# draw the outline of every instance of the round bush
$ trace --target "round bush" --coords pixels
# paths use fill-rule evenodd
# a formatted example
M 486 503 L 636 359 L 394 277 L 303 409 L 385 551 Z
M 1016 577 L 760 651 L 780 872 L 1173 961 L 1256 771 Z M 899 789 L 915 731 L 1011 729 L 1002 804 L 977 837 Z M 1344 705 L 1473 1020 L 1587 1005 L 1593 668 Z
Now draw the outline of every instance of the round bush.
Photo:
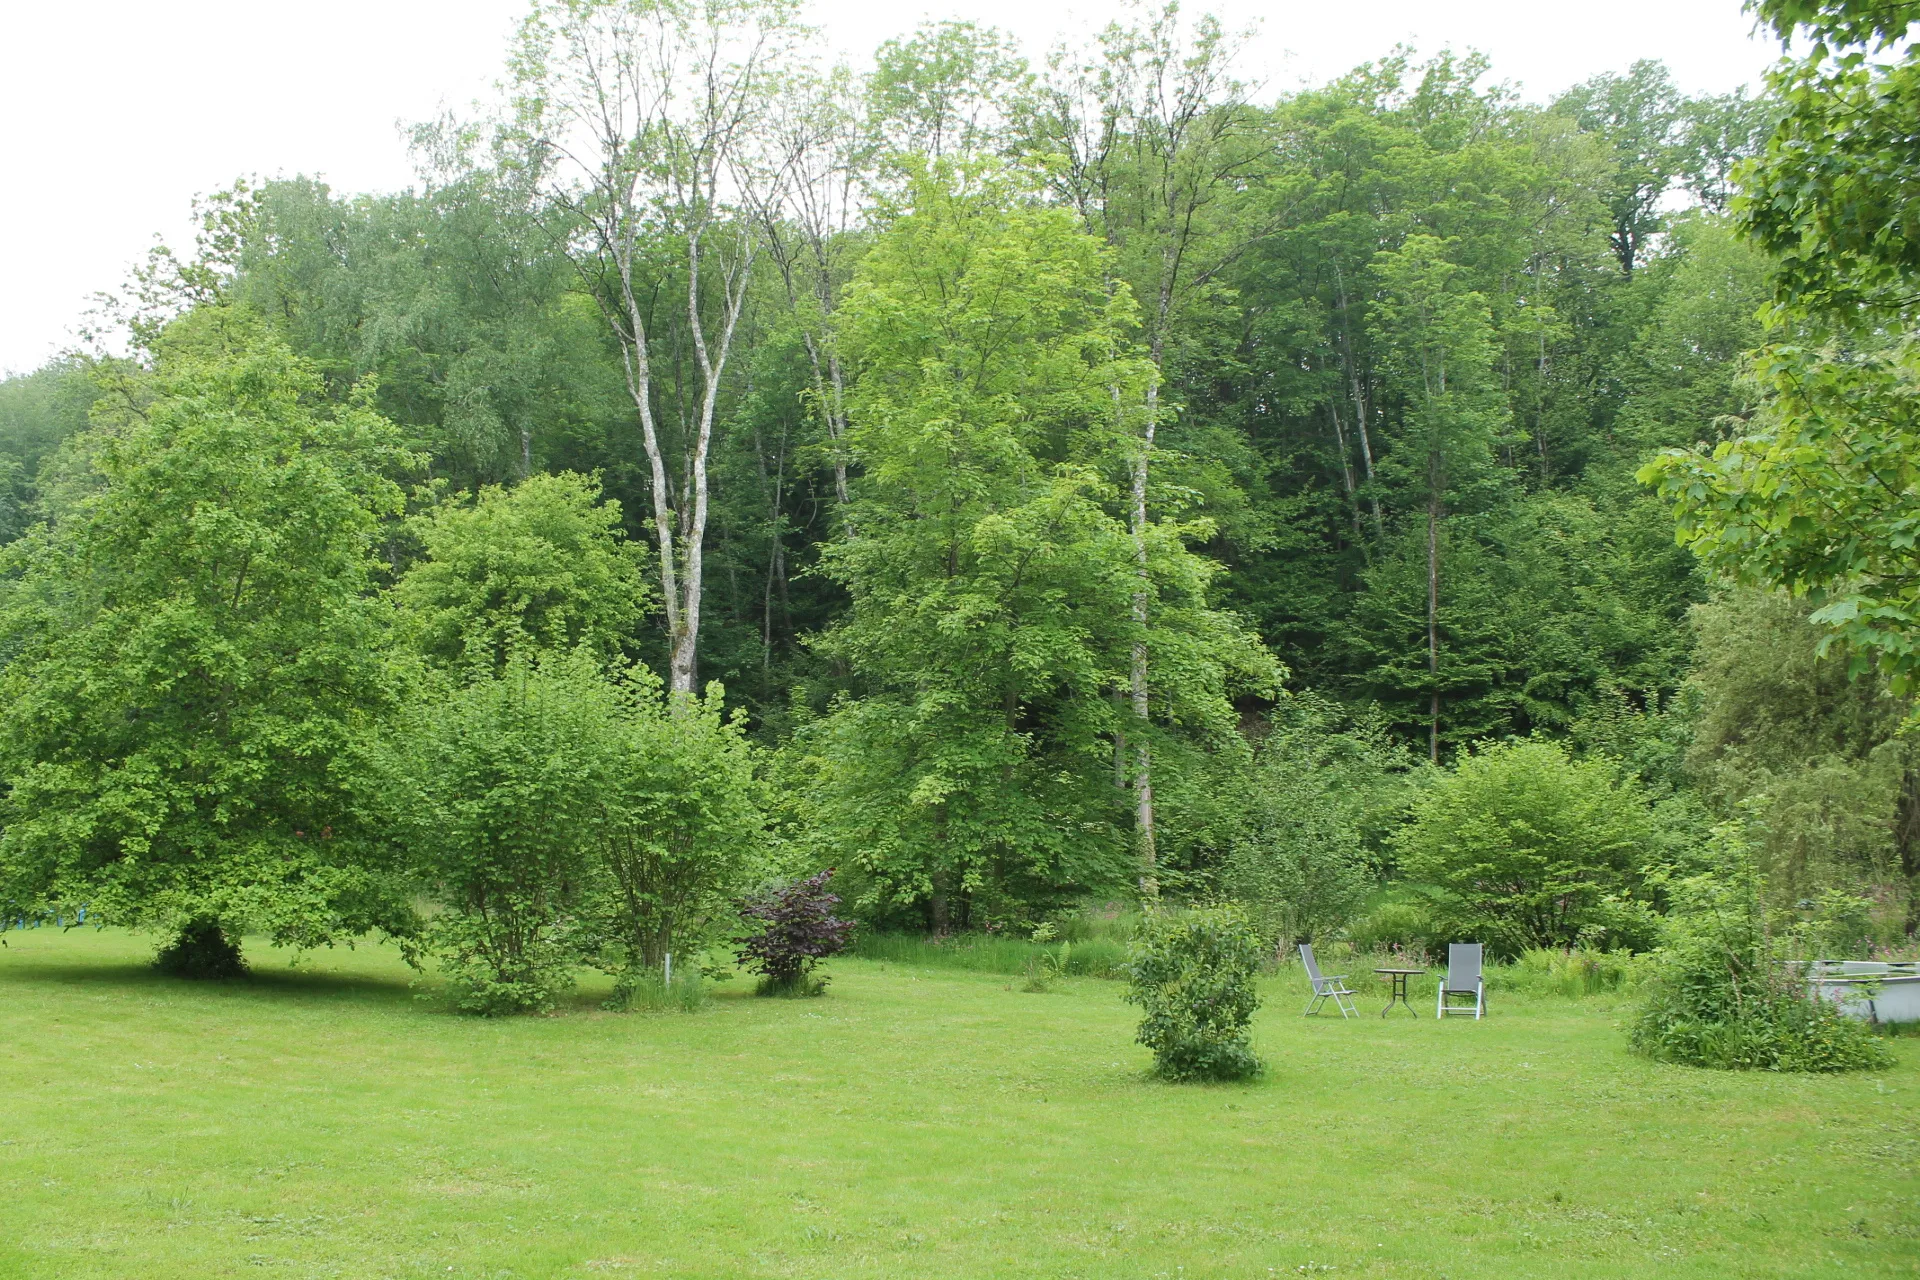
M 1253 981 L 1264 950 L 1257 932 L 1237 907 L 1214 907 L 1149 918 L 1135 952 L 1126 999 L 1144 1010 L 1136 1040 L 1153 1050 L 1157 1073 L 1170 1080 L 1237 1080 L 1255 1075 L 1263 1066 L 1249 1045 L 1249 1023 L 1260 1001 Z

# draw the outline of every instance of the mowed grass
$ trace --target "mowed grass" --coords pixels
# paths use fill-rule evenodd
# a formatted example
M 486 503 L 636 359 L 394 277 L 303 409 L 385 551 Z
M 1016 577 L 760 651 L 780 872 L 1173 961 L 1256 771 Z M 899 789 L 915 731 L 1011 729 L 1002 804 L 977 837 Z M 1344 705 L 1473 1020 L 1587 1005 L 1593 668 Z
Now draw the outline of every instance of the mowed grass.
M 1916 1276 L 1920 1264 L 1920 1039 L 1898 1039 L 1896 1070 L 1842 1079 L 1721 1074 L 1647 1064 L 1626 1054 L 1616 1006 L 1504 996 L 1483 1022 L 1301 1017 L 1298 979 L 1276 978 L 1256 1030 L 1270 1072 L 1249 1086 L 1170 1086 L 1151 1079 L 1118 983 L 1078 978 L 1047 994 L 1024 994 L 1004 976 L 843 959 L 824 1000 L 757 1000 L 736 989 L 696 1015 L 626 1016 L 597 1012 L 588 991 L 564 1016 L 482 1021 L 452 1016 L 382 947 L 319 954 L 290 971 L 283 956 L 251 947 L 258 976 L 244 983 L 193 986 L 146 971 L 152 941 L 123 933 L 11 932 L 0 955 L 0 1276 L 11 1277 L 1101 1277 L 1711 1277 Z

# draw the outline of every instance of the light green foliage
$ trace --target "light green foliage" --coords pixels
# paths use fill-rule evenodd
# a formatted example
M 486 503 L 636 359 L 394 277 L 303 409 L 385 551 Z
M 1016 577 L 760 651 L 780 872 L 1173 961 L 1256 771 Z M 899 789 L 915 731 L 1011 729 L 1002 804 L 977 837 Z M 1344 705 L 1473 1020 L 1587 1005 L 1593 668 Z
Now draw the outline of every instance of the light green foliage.
M 1889 693 L 1886 680 L 1871 674 L 1853 680 L 1839 659 L 1816 657 L 1821 633 L 1804 603 L 1777 593 L 1746 590 L 1729 593 L 1695 612 L 1699 644 L 1692 682 L 1701 699 L 1686 768 L 1698 792 L 1724 817 L 1751 821 L 1757 865 L 1778 907 L 1834 887 L 1885 886 L 1912 919 L 1912 876 L 1920 835 L 1910 826 L 1920 774 L 1914 743 L 1901 731 L 1912 703 Z
M 1843 642 L 1856 672 L 1878 665 L 1901 695 L 1913 691 L 1920 668 L 1920 586 L 1910 570 L 1920 524 L 1920 404 L 1920 348 L 1912 336 L 1920 264 L 1914 194 L 1920 183 L 1910 140 L 1920 128 L 1920 51 L 1900 46 L 1912 16 L 1908 5 L 1812 4 L 1784 0 L 1757 6 L 1785 40 L 1797 27 L 1816 41 L 1811 50 L 1772 73 L 1786 109 L 1763 154 L 1742 171 L 1743 191 L 1732 204 L 1739 227 L 1773 261 L 1772 331 L 1754 366 L 1764 401 L 1748 428 L 1710 451 L 1665 453 L 1640 472 L 1676 510 L 1679 537 L 1714 571 L 1745 584 L 1785 588 L 1820 605 L 1813 619 L 1829 629 L 1823 644 Z
M 596 481 L 571 473 L 533 475 L 512 488 L 482 487 L 470 502 L 450 501 L 413 522 L 425 554 L 395 585 L 408 636 L 429 659 L 445 669 L 494 672 L 515 652 L 585 648 L 604 662 L 613 662 L 634 645 L 637 626 L 649 600 L 641 547 L 623 539 L 618 503 L 601 501 Z
M 1136 1039 L 1154 1052 L 1156 1072 L 1170 1080 L 1239 1080 L 1258 1074 L 1263 1065 L 1250 1047 L 1249 1028 L 1260 1001 L 1254 978 L 1265 950 L 1256 931 L 1236 907 L 1214 906 L 1147 916 L 1135 947 L 1126 999 L 1144 1011 Z
M 1630 392 L 1620 409 L 1620 427 L 1642 448 L 1685 446 L 1717 435 L 1722 417 L 1750 414 L 1760 390 L 1749 378 L 1746 354 L 1761 343 L 1764 333 L 1757 314 L 1768 293 L 1766 258 L 1736 236 L 1724 218 L 1699 216 L 1679 221 L 1668 233 L 1667 251 L 1644 268 L 1640 284 L 1656 295 L 1650 314 L 1637 335 L 1625 369 Z
M 169 328 L 144 412 L 91 438 L 92 492 L 58 522 L 13 545 L 7 554 L 20 579 L 5 602 L 0 650 L 12 655 L 0 677 L 0 763 L 8 788 L 0 856 L 0 896 L 29 909 L 87 906 L 93 918 L 129 922 L 244 924 L 305 946 L 380 927 L 404 932 L 412 915 L 392 892 L 387 846 L 358 816 L 352 749 L 401 694 L 384 659 L 384 611 L 370 593 L 375 538 L 402 501 L 394 476 L 417 465 L 390 425 L 362 403 L 326 404 L 315 373 L 243 313 L 211 307 Z
M 1274 712 L 1268 730 L 1250 753 L 1223 753 L 1212 769 L 1197 770 L 1166 807 L 1171 831 L 1194 826 L 1191 851 L 1170 840 L 1169 852 L 1185 854 L 1217 890 L 1241 903 L 1269 943 L 1284 945 L 1303 939 L 1321 939 L 1345 926 L 1377 883 L 1380 839 L 1400 820 L 1425 770 L 1376 723 L 1351 723 L 1336 704 L 1311 693 L 1289 697 Z
M 623 993 L 674 954 L 677 975 L 697 973 L 700 954 L 737 924 L 735 901 L 770 870 L 764 794 L 740 717 L 723 714 L 724 692 L 716 683 L 701 697 L 663 694 L 657 679 L 638 671 L 616 687 L 615 722 L 597 782 L 593 896 L 588 905 L 589 927 L 596 941 L 594 963 L 617 976 Z
M 1844 1016 L 1830 1003 L 1810 995 L 1805 984 L 1783 965 L 1787 954 L 1768 932 L 1761 889 L 1736 828 L 1721 829 L 1724 874 L 1696 877 L 1673 885 L 1674 908 L 1643 1005 L 1631 1029 L 1634 1049 L 1657 1060 L 1730 1070 L 1837 1071 L 1882 1068 L 1892 1065 L 1893 1054 L 1866 1022 Z
M 609 679 L 586 654 L 577 652 L 536 661 L 517 655 L 498 673 L 441 693 L 404 728 L 388 757 L 389 807 L 416 856 L 424 886 L 446 909 L 430 919 L 426 937 L 464 1010 L 491 1014 L 550 1008 L 583 962 L 617 975 L 617 1001 L 631 1004 L 670 951 L 680 953 L 683 973 L 698 968 L 698 953 L 730 915 L 728 907 L 764 870 L 763 816 L 747 745 L 738 724 L 722 718 L 717 686 L 704 699 L 664 698 L 657 680 L 643 671 Z
M 1465 757 L 1414 803 L 1411 823 L 1394 841 L 1403 875 L 1443 891 L 1435 906 L 1445 936 L 1435 941 L 1480 941 L 1502 956 L 1537 947 L 1644 945 L 1650 942 L 1651 914 L 1644 896 L 1637 898 L 1642 858 L 1649 840 L 1650 814 L 1636 783 L 1619 781 L 1604 760 L 1574 761 L 1554 742 L 1526 740 L 1488 746 Z
M 864 467 L 850 518 L 857 536 L 823 550 L 828 571 L 851 592 L 851 610 L 817 647 L 852 670 L 866 693 L 811 730 L 806 744 L 815 762 L 809 807 L 827 860 L 848 859 L 863 906 L 925 902 L 936 930 L 971 908 L 953 906 L 984 894 L 983 917 L 1080 886 L 1104 888 L 1123 882 L 1127 862 L 1124 798 L 1113 784 L 1113 735 L 1169 727 L 1201 737 L 1230 726 L 1229 683 L 1271 684 L 1275 667 L 1253 639 L 1206 603 L 1212 566 L 1187 550 L 1188 525 L 1156 521 L 1146 532 L 1151 625 L 1134 623 L 1135 545 L 1118 510 L 1118 488 L 1151 369 L 1125 346 L 1132 308 L 1125 290 L 1108 288 L 1102 248 L 1066 212 L 1035 206 L 992 170 L 938 170 L 915 180 L 913 202 L 869 252 L 848 295 L 842 329 L 860 379 L 850 399 L 853 454 Z M 1136 638 L 1151 647 L 1159 725 L 1137 724 L 1120 703 Z
M 1680 539 L 1712 570 L 1744 585 L 1785 588 L 1818 604 L 1813 620 L 1828 629 L 1821 648 L 1841 641 L 1857 673 L 1876 667 L 1890 678 L 1897 693 L 1912 692 L 1920 669 L 1920 590 L 1909 568 L 1920 529 L 1920 397 L 1913 388 L 1920 371 L 1920 347 L 1906 341 L 1849 353 L 1780 342 L 1765 349 L 1757 366 L 1767 399 L 1749 429 L 1706 452 L 1668 451 L 1640 472 L 1674 506 Z
M 580 916 L 593 872 L 600 799 L 613 723 L 612 688 L 578 657 L 540 665 L 516 657 L 501 672 L 453 689 L 437 690 L 403 730 L 389 758 L 391 813 L 425 887 L 444 909 L 429 918 L 425 938 L 463 1011 L 492 1014 L 551 1008 L 585 949 Z
M 998 149 L 1011 109 L 1027 79 L 1026 63 L 1007 33 L 968 21 L 951 19 L 925 22 L 911 36 L 884 41 L 874 53 L 875 70 L 867 85 L 868 124 L 882 146 L 900 159 L 915 155 L 935 159 L 963 159 Z

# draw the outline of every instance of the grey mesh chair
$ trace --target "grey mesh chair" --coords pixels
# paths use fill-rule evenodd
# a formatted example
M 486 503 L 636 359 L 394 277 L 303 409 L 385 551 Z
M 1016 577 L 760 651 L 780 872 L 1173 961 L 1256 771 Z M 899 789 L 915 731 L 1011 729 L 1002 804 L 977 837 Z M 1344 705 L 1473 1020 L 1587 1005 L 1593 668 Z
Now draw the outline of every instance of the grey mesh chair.
M 1358 1015 L 1351 998 L 1354 994 L 1344 986 L 1344 975 L 1324 976 L 1320 973 L 1310 944 L 1300 942 L 1298 949 L 1310 980 L 1313 994 L 1303 1016 L 1315 1014 L 1326 1000 L 1332 999 L 1341 1011 L 1344 1018 Z
M 1436 1017 L 1443 1018 L 1450 1013 L 1471 1013 L 1477 1021 L 1484 1015 L 1483 944 L 1452 943 L 1448 949 L 1448 973 L 1439 986 Z M 1472 997 L 1471 1011 L 1464 1005 L 1450 1005 L 1449 1000 L 1454 997 Z

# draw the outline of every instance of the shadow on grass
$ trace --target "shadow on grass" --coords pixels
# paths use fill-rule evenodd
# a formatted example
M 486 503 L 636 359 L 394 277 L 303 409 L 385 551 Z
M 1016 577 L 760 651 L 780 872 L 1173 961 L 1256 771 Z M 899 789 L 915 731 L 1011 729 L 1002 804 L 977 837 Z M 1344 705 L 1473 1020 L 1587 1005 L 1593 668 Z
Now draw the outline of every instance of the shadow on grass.
M 22 987 L 43 986 L 102 989 L 120 988 L 145 994 L 178 994 L 199 993 L 226 998 L 244 998 L 249 995 L 269 996 L 277 1000 L 328 1000 L 345 998 L 357 1001 L 413 1005 L 417 992 L 408 975 L 314 969 L 290 965 L 280 956 L 250 960 L 248 973 L 243 977 L 220 980 L 198 980 L 159 973 L 150 958 L 132 959 L 122 956 L 83 959 L 17 953 L 0 971 L 0 986 Z

